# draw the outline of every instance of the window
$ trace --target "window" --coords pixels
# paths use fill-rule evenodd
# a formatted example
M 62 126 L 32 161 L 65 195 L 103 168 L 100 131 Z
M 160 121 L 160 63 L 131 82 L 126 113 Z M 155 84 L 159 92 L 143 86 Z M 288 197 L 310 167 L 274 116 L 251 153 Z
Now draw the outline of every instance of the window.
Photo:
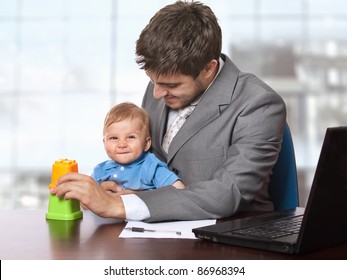
M 112 105 L 124 101 L 131 101 L 140 104 L 148 79 L 135 62 L 135 42 L 140 32 L 157 10 L 174 1 L 106 0 L 64 0 L 56 1 L 34 0 L 0 1 L 0 194 L 0 208 L 31 208 L 46 207 L 52 164 L 57 159 L 65 157 L 78 161 L 80 173 L 90 173 L 95 164 L 106 159 L 102 143 L 102 127 L 104 116 Z M 245 1 L 227 0 L 215 1 L 202 1 L 212 8 L 219 20 L 223 33 L 223 52 L 229 55 L 241 70 L 254 73 L 262 78 L 284 98 L 288 111 L 288 121 L 293 134 L 301 189 L 300 204 L 305 205 L 326 127 L 347 124 L 347 46 L 344 38 L 347 33 L 347 4 L 341 0 L 293 0 L 284 5 L 275 0 L 253 0 Z

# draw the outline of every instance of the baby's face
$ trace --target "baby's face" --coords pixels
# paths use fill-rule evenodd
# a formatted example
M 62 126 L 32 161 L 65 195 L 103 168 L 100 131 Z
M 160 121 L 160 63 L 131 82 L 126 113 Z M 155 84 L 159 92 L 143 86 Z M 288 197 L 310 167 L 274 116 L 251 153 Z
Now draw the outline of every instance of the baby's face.
M 141 155 L 143 151 L 147 151 L 151 145 L 150 137 L 146 136 L 146 131 L 141 122 L 136 119 L 131 120 L 125 120 L 113 123 L 105 129 L 104 138 L 104 146 L 108 156 L 113 160 L 117 162 L 122 164 L 126 164 L 130 163 L 135 160 Z

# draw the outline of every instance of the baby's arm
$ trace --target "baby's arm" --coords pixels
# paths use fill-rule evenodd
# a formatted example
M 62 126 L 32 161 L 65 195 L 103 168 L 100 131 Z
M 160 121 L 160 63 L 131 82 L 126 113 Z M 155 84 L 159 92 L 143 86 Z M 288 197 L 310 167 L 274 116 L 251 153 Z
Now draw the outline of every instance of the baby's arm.
M 178 176 L 172 171 L 170 169 L 167 165 L 167 164 L 159 160 L 154 154 L 149 154 L 150 160 L 151 161 L 145 169 L 143 169 L 147 172 L 144 172 L 145 176 L 145 182 L 150 182 L 155 188 L 159 188 L 169 186 L 173 186 L 177 189 L 183 189 L 186 187 L 185 186 Z
M 183 181 L 178 180 L 176 181 L 172 184 L 175 188 L 180 189 L 184 189 L 185 187 L 185 185 L 181 182 Z

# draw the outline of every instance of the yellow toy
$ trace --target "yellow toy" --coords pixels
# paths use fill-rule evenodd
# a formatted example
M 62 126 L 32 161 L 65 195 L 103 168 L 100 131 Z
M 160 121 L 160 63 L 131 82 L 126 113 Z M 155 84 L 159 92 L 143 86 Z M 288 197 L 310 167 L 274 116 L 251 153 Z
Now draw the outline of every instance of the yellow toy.
M 49 201 L 48 211 L 46 214 L 46 219 L 57 220 L 76 220 L 82 218 L 83 213 L 80 209 L 80 205 L 79 201 L 73 199 L 67 200 L 63 198 L 59 198 L 54 195 L 50 194 Z M 57 180 L 63 175 L 70 172 L 78 172 L 78 166 L 76 160 L 61 159 L 54 162 L 52 169 L 52 173 L 51 184 L 49 185 L 49 189 L 54 188 Z

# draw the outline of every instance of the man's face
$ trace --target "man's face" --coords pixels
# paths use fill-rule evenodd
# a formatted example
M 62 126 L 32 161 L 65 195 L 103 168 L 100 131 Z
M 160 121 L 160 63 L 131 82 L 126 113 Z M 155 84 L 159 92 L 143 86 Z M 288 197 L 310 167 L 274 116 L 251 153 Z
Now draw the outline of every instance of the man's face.
M 158 99 L 163 98 L 167 106 L 173 109 L 179 109 L 184 107 L 190 104 L 196 99 L 203 93 L 207 86 L 204 82 L 204 78 L 201 73 L 195 80 L 190 76 L 180 74 L 170 75 L 162 75 L 158 76 L 154 74 L 147 70 L 147 74 L 151 80 L 154 86 L 153 94 L 154 98 Z

